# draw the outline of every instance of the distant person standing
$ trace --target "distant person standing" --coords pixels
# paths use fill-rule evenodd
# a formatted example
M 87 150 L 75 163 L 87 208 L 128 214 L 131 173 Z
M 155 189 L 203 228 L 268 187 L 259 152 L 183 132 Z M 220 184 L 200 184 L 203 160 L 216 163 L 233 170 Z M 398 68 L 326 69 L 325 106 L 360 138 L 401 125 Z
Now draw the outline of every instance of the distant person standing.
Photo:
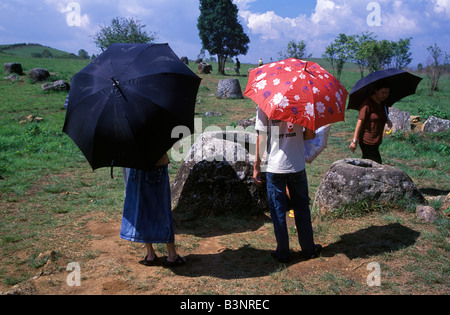
M 236 58 L 236 66 L 235 70 L 237 75 L 240 76 L 240 69 L 241 65 L 239 60 L 240 59 Z
M 261 66 L 264 65 L 262 58 L 259 59 L 259 64 L 257 65 Z
M 374 93 L 361 104 L 360 112 L 353 140 L 349 148 L 354 153 L 359 142 L 363 155 L 362 159 L 368 159 L 376 162 L 382 165 L 382 159 L 379 150 L 379 148 L 382 143 L 385 126 L 387 124 L 389 128 L 392 128 L 392 123 L 389 119 L 388 112 L 385 102 L 388 98 L 390 94 L 390 84 L 386 81 L 379 81 L 376 86 Z

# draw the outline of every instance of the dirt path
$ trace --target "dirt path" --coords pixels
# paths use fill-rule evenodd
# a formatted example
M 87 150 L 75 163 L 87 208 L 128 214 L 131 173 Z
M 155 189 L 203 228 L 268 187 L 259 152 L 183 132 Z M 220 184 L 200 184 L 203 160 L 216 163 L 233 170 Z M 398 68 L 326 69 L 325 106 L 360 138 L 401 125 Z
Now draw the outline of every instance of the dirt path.
M 160 265 L 148 268 L 137 263 L 145 254 L 145 248 L 140 244 L 132 243 L 119 239 L 120 222 L 103 222 L 97 219 L 89 219 L 85 227 L 89 240 L 82 244 L 84 254 L 80 263 L 81 287 L 69 287 L 67 280 L 75 279 L 71 270 L 65 270 L 70 262 L 64 255 L 54 263 L 50 260 L 39 270 L 35 277 L 13 288 L 10 293 L 24 294 L 61 295 L 130 295 L 149 294 L 153 295 L 214 294 L 268 294 L 283 294 L 283 290 L 294 290 L 296 285 L 300 294 L 308 289 L 304 283 L 304 278 L 319 277 L 326 271 L 340 270 L 356 282 L 364 282 L 366 272 L 365 261 L 360 260 L 353 262 L 342 254 L 304 262 L 298 256 L 291 265 L 279 264 L 270 257 L 270 250 L 258 248 L 256 244 L 269 248 L 274 241 L 270 232 L 271 225 L 263 225 L 253 231 L 230 234 L 199 237 L 183 234 L 176 236 L 180 254 L 187 258 L 188 265 L 174 269 L 168 269 L 162 266 L 163 247 L 159 247 Z M 249 244 L 253 240 L 257 240 L 255 244 Z

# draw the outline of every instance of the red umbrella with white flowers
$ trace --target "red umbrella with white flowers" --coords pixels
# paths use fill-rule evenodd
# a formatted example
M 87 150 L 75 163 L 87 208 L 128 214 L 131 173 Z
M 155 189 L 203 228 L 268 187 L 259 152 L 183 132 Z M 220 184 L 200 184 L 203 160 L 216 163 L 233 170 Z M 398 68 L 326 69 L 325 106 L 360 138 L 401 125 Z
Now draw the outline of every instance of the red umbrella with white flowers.
M 316 130 L 331 123 L 345 120 L 345 110 L 348 93 L 342 83 L 317 63 L 304 61 L 296 59 L 287 59 L 282 61 L 264 65 L 252 70 L 249 74 L 249 79 L 247 88 L 244 94 L 256 102 L 261 109 L 265 112 L 269 119 L 285 121 L 300 125 L 311 130 Z

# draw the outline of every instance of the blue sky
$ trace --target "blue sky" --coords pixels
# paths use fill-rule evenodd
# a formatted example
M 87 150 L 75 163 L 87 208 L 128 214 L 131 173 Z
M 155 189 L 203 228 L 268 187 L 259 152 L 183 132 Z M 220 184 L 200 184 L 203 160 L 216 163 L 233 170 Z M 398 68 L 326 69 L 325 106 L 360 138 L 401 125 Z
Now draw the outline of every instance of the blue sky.
M 413 65 L 427 62 L 427 47 L 435 43 L 450 54 L 450 0 L 304 0 L 233 0 L 239 7 L 240 20 L 251 40 L 249 53 L 245 56 L 240 56 L 241 61 L 256 63 L 260 56 L 265 61 L 279 59 L 278 52 L 284 49 L 290 40 L 305 40 L 308 51 L 316 57 L 320 57 L 326 47 L 340 33 L 351 35 L 367 31 L 375 33 L 379 39 L 397 40 L 412 37 Z M 199 0 L 10 0 L 0 0 L 0 44 L 27 42 L 39 43 L 63 50 L 76 53 L 83 48 L 91 54 L 100 52 L 92 41 L 92 37 L 101 25 L 109 24 L 112 18 L 119 16 L 140 19 L 146 26 L 146 30 L 158 33 L 158 42 L 168 42 L 179 56 L 187 56 L 192 59 L 196 58 L 201 48 L 197 27 L 197 19 L 199 15 Z M 72 13 L 68 11 L 69 4 L 75 4 L 80 10 L 79 20 L 72 27 L 67 19 Z M 380 25 L 369 25 L 367 18 L 372 14 L 380 18 Z M 371 3 L 377 5 L 377 11 L 367 6 Z

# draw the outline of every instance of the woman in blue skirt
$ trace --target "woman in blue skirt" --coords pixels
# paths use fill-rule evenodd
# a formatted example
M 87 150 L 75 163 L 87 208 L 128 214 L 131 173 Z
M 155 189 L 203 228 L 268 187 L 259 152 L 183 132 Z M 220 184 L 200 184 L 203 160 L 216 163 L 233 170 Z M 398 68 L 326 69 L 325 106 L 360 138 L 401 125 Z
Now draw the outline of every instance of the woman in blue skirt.
M 166 153 L 151 170 L 147 171 L 130 169 L 127 181 L 126 193 L 120 237 L 126 240 L 146 244 L 147 256 L 138 263 L 148 266 L 157 265 L 158 259 L 153 247 L 152 243 L 162 243 L 167 244 L 168 256 L 163 265 L 171 267 L 180 266 L 185 264 L 185 259 L 177 254 L 174 242 L 174 233 L 172 212 L 171 205 L 171 195 L 168 171 L 169 158 Z

